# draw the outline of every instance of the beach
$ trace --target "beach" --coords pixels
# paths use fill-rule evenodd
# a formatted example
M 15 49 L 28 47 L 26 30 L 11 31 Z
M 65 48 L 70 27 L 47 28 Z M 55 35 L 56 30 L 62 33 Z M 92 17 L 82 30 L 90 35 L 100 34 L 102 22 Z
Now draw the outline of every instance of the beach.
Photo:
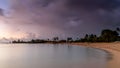
M 112 57 L 108 63 L 107 68 L 120 68 L 120 42 L 115 42 L 111 43 L 72 43 L 75 45 L 84 46 L 89 47 L 96 48 L 104 50 L 108 52 L 112 55 Z

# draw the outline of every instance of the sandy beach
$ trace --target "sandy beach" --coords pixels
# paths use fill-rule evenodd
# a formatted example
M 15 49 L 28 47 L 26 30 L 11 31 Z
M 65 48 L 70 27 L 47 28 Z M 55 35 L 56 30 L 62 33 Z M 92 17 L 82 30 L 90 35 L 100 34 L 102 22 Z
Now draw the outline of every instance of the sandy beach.
M 76 45 L 77 45 L 90 47 L 102 49 L 107 51 L 111 53 L 112 54 L 112 58 L 108 63 L 107 68 L 120 68 L 120 42 L 115 42 L 111 43 L 72 43 Z

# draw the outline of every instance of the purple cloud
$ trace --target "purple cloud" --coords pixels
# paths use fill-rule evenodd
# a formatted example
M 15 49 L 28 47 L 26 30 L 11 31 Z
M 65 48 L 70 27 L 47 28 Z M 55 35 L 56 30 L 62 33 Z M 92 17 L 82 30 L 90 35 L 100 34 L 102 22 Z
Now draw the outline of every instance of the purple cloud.
M 82 37 L 84 34 L 88 33 L 92 33 L 99 34 L 100 30 L 104 29 L 105 28 L 113 28 L 120 27 L 120 19 L 119 21 L 120 13 L 120 1 L 118 0 L 11 0 L 11 11 L 10 18 L 8 18 L 8 22 L 9 21 L 11 26 L 16 26 L 15 29 L 21 29 L 19 30 L 24 31 L 27 33 L 32 33 L 37 35 L 37 37 L 50 37 L 58 35 L 59 36 L 78 36 Z

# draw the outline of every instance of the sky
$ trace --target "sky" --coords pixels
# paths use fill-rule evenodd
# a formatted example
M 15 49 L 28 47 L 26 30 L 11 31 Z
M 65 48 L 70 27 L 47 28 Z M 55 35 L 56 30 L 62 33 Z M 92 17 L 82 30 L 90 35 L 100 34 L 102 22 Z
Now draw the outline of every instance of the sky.
M 0 39 L 4 40 L 11 39 L 24 39 L 41 38 L 45 38 L 43 39 L 55 37 L 57 36 L 61 38 L 72 37 L 77 38 L 77 37 L 81 38 L 82 37 L 86 34 L 95 34 L 99 35 L 102 29 L 111 29 L 115 30 L 115 28 L 120 27 L 120 0 L 0 0 Z

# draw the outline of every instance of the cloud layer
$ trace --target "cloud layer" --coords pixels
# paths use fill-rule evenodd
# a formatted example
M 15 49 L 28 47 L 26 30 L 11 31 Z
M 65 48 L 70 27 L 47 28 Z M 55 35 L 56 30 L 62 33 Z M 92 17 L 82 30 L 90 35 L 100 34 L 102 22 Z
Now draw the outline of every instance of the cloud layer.
M 10 25 L 12 26 L 16 26 L 15 29 L 20 29 L 18 30 L 23 31 L 29 34 L 33 33 L 34 34 L 38 37 L 63 36 L 61 37 L 72 36 L 78 36 L 82 37 L 84 34 L 89 33 L 93 33 L 98 34 L 100 31 L 101 30 L 105 28 L 113 28 L 120 27 L 120 6 L 120 1 L 118 0 L 11 0 L 10 3 L 11 5 L 10 16 L 8 19 Z M 0 11 L 0 16 L 1 14 L 1 9 Z

